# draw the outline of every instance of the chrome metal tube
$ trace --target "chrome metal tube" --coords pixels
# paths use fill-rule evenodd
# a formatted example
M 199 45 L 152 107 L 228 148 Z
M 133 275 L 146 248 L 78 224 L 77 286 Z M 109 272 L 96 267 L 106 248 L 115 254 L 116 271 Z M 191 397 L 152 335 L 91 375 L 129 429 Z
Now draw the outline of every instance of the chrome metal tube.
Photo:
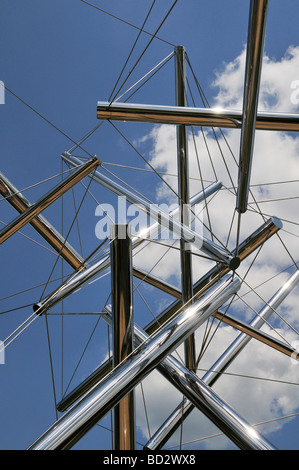
M 69 295 L 73 293 L 86 283 L 93 279 L 97 275 L 102 272 L 110 266 L 110 254 L 106 255 L 93 265 L 89 267 L 81 273 L 74 273 L 74 275 L 40 302 L 34 305 L 34 309 L 37 314 L 41 315 L 54 306 Z M 132 238 L 132 248 L 133 250 L 146 242 L 145 238 L 157 235 L 161 226 L 159 223 L 154 223 L 149 227 L 141 230 L 138 236 Z M 215 182 L 205 189 L 205 191 L 199 193 L 191 198 L 190 203 L 191 207 L 203 201 L 207 197 L 215 193 L 221 186 L 221 182 Z M 178 208 L 169 214 L 172 218 L 178 216 Z M 82 162 L 76 159 L 76 165 L 80 165 Z
M 202 412 L 240 448 L 244 450 L 273 450 L 273 446 L 232 409 L 223 399 L 210 388 L 194 373 L 188 369 L 171 355 L 161 362 L 157 369 L 162 375 L 184 395 L 187 395 L 194 406 Z M 147 340 L 148 336 L 140 327 L 135 324 L 134 331 L 135 341 L 141 343 Z M 107 305 L 106 312 L 102 316 L 108 324 L 112 324 L 111 313 L 111 309 Z
M 60 233 L 56 231 L 52 225 L 40 214 L 29 222 L 32 226 L 55 250 L 57 252 L 76 270 L 83 269 L 86 267 L 84 260 L 75 250 L 63 237 Z M 12 207 L 14 207 L 20 214 L 26 211 L 31 205 L 30 203 L 20 191 L 0 172 L 0 193 Z
M 243 120 L 243 111 L 221 109 L 217 108 L 200 108 L 169 106 L 165 106 L 138 104 L 98 102 L 97 107 L 97 118 L 121 121 L 129 121 L 146 122 L 160 124 L 183 124 L 189 126 L 215 127 L 224 128 L 241 128 Z M 299 128 L 299 115 L 297 114 L 258 112 L 256 120 L 256 130 L 268 130 L 290 132 L 298 132 Z
M 270 219 L 258 229 L 240 245 L 239 255 L 241 260 L 245 259 L 259 247 L 281 229 L 282 225 L 278 219 Z M 111 366 L 107 362 L 98 368 L 60 402 L 57 409 L 60 411 L 64 411 L 104 376 Z M 212 269 L 196 283 L 194 284 L 193 288 L 195 296 L 198 296 L 229 272 L 229 270 L 221 265 Z M 181 300 L 180 299 L 175 301 L 160 314 L 157 316 L 156 320 L 148 324 L 145 328 L 145 332 L 149 335 L 153 334 L 158 328 L 171 318 L 182 305 Z
M 113 192 L 113 193 L 126 199 L 129 203 L 134 205 L 152 219 L 153 219 L 168 229 L 177 236 L 192 244 L 212 258 L 228 264 L 232 261 L 232 257 L 226 249 L 219 246 L 193 230 L 176 220 L 167 213 L 154 204 L 150 204 L 143 198 L 131 192 L 131 191 L 115 182 L 98 171 L 97 171 L 91 176 L 95 182 L 96 181 Z M 74 157 L 64 154 L 62 158 L 76 166 Z
M 33 450 L 48 450 L 69 449 L 94 425 L 147 375 L 168 355 L 211 315 L 223 305 L 240 287 L 240 282 L 236 277 L 232 280 L 232 276 L 228 276 L 207 292 L 196 302 L 186 310 L 178 313 L 165 325 L 161 328 L 145 342 L 135 349 L 131 356 L 118 366 L 89 392 L 45 432 L 29 449 Z
M 125 360 L 133 351 L 134 326 L 133 321 L 132 267 L 132 245 L 128 225 L 116 225 L 111 228 L 111 237 L 112 239 L 110 247 L 111 253 L 111 287 L 112 309 L 112 327 L 113 349 L 113 367 L 116 367 Z M 135 398 L 133 390 L 124 397 L 114 408 L 114 450 L 135 450 L 136 435 L 135 428 Z
M 0 244 L 6 240 L 44 210 L 78 182 L 86 176 L 97 167 L 101 164 L 98 159 L 95 157 L 88 161 L 79 168 L 71 175 L 64 180 L 35 203 L 29 207 L 14 220 L 3 228 L 0 232 Z
M 190 413 L 194 409 L 194 405 L 189 400 L 185 398 L 152 437 L 145 446 L 148 450 L 156 450 L 162 448 L 182 422 Z M 249 342 L 253 338 L 245 333 L 241 333 L 232 343 L 206 374 L 202 378 L 203 382 L 211 386 L 220 378 L 222 374 Z M 297 284 L 299 280 L 299 271 L 296 271 L 284 285 L 277 292 L 271 299 L 267 305 L 261 310 L 259 314 L 250 324 L 251 327 L 258 329 L 262 327 L 264 323 L 278 307 Z
M 243 105 L 243 119 L 241 132 L 239 164 L 238 185 L 236 208 L 239 213 L 244 213 L 247 209 L 248 198 L 253 154 L 255 135 L 260 83 L 263 57 L 266 24 L 268 0 L 251 0 L 248 33 L 246 63 Z
M 188 146 L 188 137 L 186 125 L 177 125 L 177 158 L 178 180 L 178 191 L 180 211 L 180 222 L 190 228 L 190 212 L 185 210 L 189 203 L 189 169 Z M 181 237 L 180 243 L 181 280 L 182 300 L 183 305 L 188 306 L 193 296 L 192 265 L 192 255 L 187 242 Z M 176 105 L 184 107 L 187 105 L 187 89 L 186 74 L 185 51 L 184 46 L 177 46 L 175 50 L 176 59 L 175 64 L 176 86 Z M 185 359 L 187 368 L 194 371 L 196 361 L 195 344 L 194 335 L 192 335 L 184 342 Z
M 296 350 L 286 343 L 275 338 L 271 335 L 265 333 L 256 328 L 253 327 L 240 320 L 232 317 L 220 310 L 214 314 L 214 317 L 224 323 L 233 327 L 259 341 L 286 355 L 295 359 L 299 360 L 296 356 Z

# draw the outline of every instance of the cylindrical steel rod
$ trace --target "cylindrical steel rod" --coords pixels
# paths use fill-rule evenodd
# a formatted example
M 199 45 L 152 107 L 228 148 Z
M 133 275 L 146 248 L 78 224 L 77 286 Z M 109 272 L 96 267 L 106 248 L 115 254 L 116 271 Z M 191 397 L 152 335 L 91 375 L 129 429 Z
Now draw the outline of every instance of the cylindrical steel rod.
M 286 343 L 275 338 L 271 335 L 264 332 L 245 323 L 240 320 L 233 317 L 225 313 L 220 310 L 214 314 L 214 317 L 222 322 L 235 328 L 245 333 L 255 339 L 290 357 L 296 356 L 296 350 Z M 299 358 L 294 358 L 298 360 Z
M 173 434 L 183 421 L 195 407 L 189 400 L 185 398 L 158 430 L 155 433 L 148 442 L 145 447 L 151 450 L 161 449 Z M 241 333 L 232 343 L 206 374 L 202 378 L 203 382 L 211 386 L 220 378 L 222 374 L 249 342 L 253 338 L 245 333 Z M 297 284 L 299 280 L 299 271 L 296 271 L 285 284 L 281 287 L 264 308 L 260 311 L 258 316 L 251 322 L 250 326 L 258 329 L 262 327 L 264 323 L 278 307 Z
M 133 352 L 133 333 L 134 329 L 133 320 L 132 268 L 132 247 L 131 238 L 128 225 L 116 225 L 111 227 L 111 243 L 110 247 L 111 253 L 111 287 L 112 309 L 112 327 L 113 349 L 113 366 L 114 368 L 127 358 Z M 136 435 L 135 432 L 135 406 L 134 389 L 120 401 L 114 408 L 114 450 L 135 450 Z
M 274 235 L 282 226 L 278 219 L 270 219 L 264 224 L 242 243 L 239 251 L 239 255 L 242 260 L 249 256 L 256 249 L 264 243 L 268 239 Z M 80 384 L 63 399 L 58 405 L 57 409 L 60 411 L 64 411 L 75 402 L 104 376 L 111 367 L 111 363 L 107 361 L 93 372 Z M 204 276 L 197 282 L 193 286 L 194 295 L 198 296 L 204 292 L 209 287 L 223 277 L 228 271 L 228 270 L 221 265 L 210 270 L 208 274 Z M 160 314 L 157 316 L 156 320 L 148 324 L 145 328 L 145 332 L 149 335 L 153 334 L 158 328 L 171 318 L 182 305 L 181 300 L 180 299 L 175 301 Z
M 23 212 L 14 220 L 6 226 L 0 232 L 0 244 L 6 240 L 44 210 L 78 182 L 86 176 L 97 167 L 101 164 L 95 156 L 84 164 L 71 175 L 60 183 L 35 203 Z
M 84 271 L 78 274 L 76 273 L 69 279 L 39 303 L 35 304 L 34 309 L 37 314 L 41 315 L 54 306 L 59 302 L 74 292 L 110 266 L 110 254 L 106 255 L 93 265 L 89 267 Z M 152 236 L 155 237 L 158 233 L 161 227 L 160 223 L 155 223 L 140 231 L 140 238 L 138 233 L 138 236 L 132 238 L 132 248 L 133 250 L 146 242 L 145 238 Z M 221 182 L 212 183 L 204 192 L 201 192 L 191 198 L 190 203 L 191 207 L 203 201 L 207 197 L 213 194 L 221 188 Z M 178 216 L 178 208 L 169 214 L 172 218 Z M 75 164 L 81 164 L 81 162 L 77 163 Z
M 217 394 L 210 388 L 194 373 L 188 369 L 171 355 L 161 362 L 157 369 L 162 375 L 184 395 L 187 395 L 194 406 L 202 412 L 240 448 L 244 450 L 273 450 L 273 446 L 257 432 L 241 417 Z M 147 340 L 148 336 L 140 327 L 134 324 L 134 332 L 135 342 L 141 343 Z M 111 324 L 111 308 L 107 306 L 102 316 L 108 324 Z
M 256 120 L 258 105 L 260 81 L 262 66 L 266 24 L 268 0 L 251 0 L 248 33 L 246 63 L 243 104 L 243 118 L 241 134 L 238 183 L 237 199 L 236 208 L 239 213 L 244 213 L 247 209 L 251 170 L 253 153 L 256 125 Z
M 92 175 L 91 174 L 92 179 L 113 192 L 113 193 L 126 199 L 129 203 L 134 205 L 152 219 L 159 222 L 161 225 L 169 230 L 179 238 L 182 238 L 186 241 L 191 243 L 212 258 L 228 264 L 232 261 L 232 257 L 226 249 L 205 238 L 201 233 L 197 233 L 178 221 L 174 219 L 165 211 L 160 209 L 157 205 L 148 203 L 148 201 L 132 192 L 104 175 L 101 172 L 97 171 Z M 64 154 L 62 158 L 71 163 L 76 165 L 74 158 Z
M 168 355 L 211 315 L 223 305 L 240 287 L 240 281 L 235 277 L 227 276 L 207 292 L 196 302 L 186 310 L 178 313 L 166 324 L 137 348 L 123 363 L 118 366 L 88 393 L 46 431 L 29 449 L 42 450 L 69 449 L 114 406 L 126 395 Z
M 180 222 L 189 228 L 190 225 L 190 215 L 187 209 L 189 202 L 189 169 L 188 146 L 188 135 L 186 125 L 177 125 L 177 160 L 178 182 L 178 191 L 180 210 Z M 193 296 L 192 265 L 192 255 L 187 242 L 181 238 L 180 244 L 181 279 L 182 303 L 187 307 Z M 179 46 L 175 48 L 176 59 L 175 63 L 176 81 L 176 105 L 184 107 L 187 105 L 187 101 L 186 90 L 187 92 L 186 75 L 185 50 L 183 46 Z M 191 370 L 195 370 L 196 355 L 194 333 L 184 342 L 185 360 L 186 366 Z
M 215 127 L 224 128 L 241 128 L 243 119 L 243 115 L 242 111 L 222 109 L 197 108 L 187 107 L 150 105 L 142 104 L 138 104 L 98 102 L 97 109 L 97 115 L 98 119 L 105 119 L 123 121 L 133 121 L 154 123 L 161 124 L 183 124 L 189 126 Z M 258 112 L 256 120 L 256 130 L 268 130 L 290 132 L 299 132 L 299 118 L 298 114 Z
M 71 266 L 76 270 L 85 268 L 84 260 L 66 240 L 62 236 L 42 215 L 38 215 L 29 222 L 32 226 L 68 263 Z M 21 192 L 0 172 L 0 194 L 6 199 L 9 204 L 17 210 L 20 214 L 26 211 L 31 205 Z

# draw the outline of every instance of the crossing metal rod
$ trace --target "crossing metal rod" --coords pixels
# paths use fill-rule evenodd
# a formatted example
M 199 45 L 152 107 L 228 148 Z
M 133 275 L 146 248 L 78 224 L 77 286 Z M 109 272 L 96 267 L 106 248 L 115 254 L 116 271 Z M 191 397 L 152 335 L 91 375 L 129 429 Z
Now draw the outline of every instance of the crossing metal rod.
M 14 220 L 3 228 L 0 232 L 0 245 L 25 225 L 38 215 L 67 191 L 91 172 L 100 165 L 99 160 L 95 157 L 85 163 L 72 174 L 61 182 L 36 202 L 29 207 Z
M 187 127 L 184 125 L 177 125 L 177 158 L 178 180 L 178 191 L 180 210 L 180 222 L 186 226 L 190 226 L 190 216 L 189 211 L 185 210 L 189 203 L 189 168 L 188 145 L 188 138 Z M 181 280 L 182 299 L 183 305 L 187 306 L 193 297 L 192 264 L 192 255 L 188 243 L 181 237 L 180 244 Z M 187 88 L 186 75 L 185 50 L 183 46 L 177 46 L 175 50 L 176 100 L 177 106 L 185 107 L 187 104 L 187 99 L 186 92 Z M 192 335 L 184 342 L 185 359 L 186 365 L 190 370 L 194 370 L 196 366 L 196 352 L 194 335 Z
M 183 124 L 189 126 L 214 127 L 223 128 L 241 129 L 243 120 L 243 111 L 213 108 L 200 108 L 139 104 L 98 102 L 97 107 L 97 118 L 119 121 L 127 121 L 146 122 L 160 124 L 173 124 L 171 125 Z M 299 114 L 281 113 L 258 112 L 256 119 L 256 130 L 268 130 L 288 132 L 299 132 Z
M 241 132 L 239 165 L 238 184 L 236 208 L 239 213 L 245 213 L 247 208 L 252 162 L 256 127 L 256 120 L 258 105 L 261 73 L 262 67 L 267 13 L 268 5 L 268 0 L 251 0 L 250 7 L 247 47 L 245 76 L 243 106 L 243 119 Z
M 111 227 L 111 242 L 110 246 L 111 256 L 111 287 L 112 309 L 112 328 L 113 350 L 113 366 L 114 368 L 128 357 L 132 353 L 134 345 L 133 304 L 132 275 L 132 244 L 128 225 L 115 225 Z M 114 408 L 114 450 L 135 450 L 136 437 L 135 422 L 135 398 L 133 390 L 120 401 Z
M 64 450 L 72 447 L 104 416 L 167 356 L 232 296 L 240 288 L 240 282 L 236 277 L 226 276 L 208 291 L 197 301 L 187 309 L 179 312 L 168 322 L 146 341 L 136 348 L 130 356 L 115 368 L 85 395 L 41 436 L 29 449 L 34 450 Z
M 157 369 L 166 379 L 182 393 L 188 396 L 193 405 L 202 412 L 240 448 L 244 450 L 273 450 L 273 446 L 229 406 L 226 402 L 191 371 L 170 355 L 161 362 Z M 140 327 L 134 324 L 134 332 L 135 342 L 141 343 L 147 340 L 148 336 Z M 105 311 L 102 316 L 107 323 L 111 325 L 111 310 L 110 306 L 106 306 Z
M 281 222 L 277 219 L 269 219 L 267 222 L 257 229 L 254 233 L 241 243 L 239 253 L 241 260 L 245 259 L 264 243 L 280 230 L 282 226 Z M 64 411 L 77 401 L 85 393 L 107 374 L 111 367 L 111 363 L 105 360 L 105 363 L 96 368 L 86 379 L 60 401 L 57 406 L 58 411 Z M 224 265 L 217 265 L 204 276 L 194 284 L 193 289 L 194 295 L 197 297 L 202 294 L 210 287 L 230 271 L 222 266 Z M 168 321 L 182 305 L 181 299 L 177 299 L 158 315 L 154 321 L 149 323 L 144 329 L 148 335 L 153 334 L 157 329 Z
M 180 425 L 184 421 L 194 408 L 193 403 L 185 397 L 184 399 L 145 445 L 145 448 L 149 450 L 157 450 L 162 448 Z M 202 378 L 203 382 L 212 388 L 215 383 L 222 375 L 228 367 L 245 347 L 253 337 L 245 333 L 241 333 L 232 343 L 210 369 Z M 249 325 L 255 329 L 259 329 L 264 325 L 266 321 L 296 286 L 299 280 L 299 271 L 296 271 L 289 279 L 275 294 L 259 313 L 257 317 Z
M 106 269 L 110 267 L 110 253 L 105 255 L 98 261 L 84 270 L 83 272 L 73 274 L 73 275 L 54 291 L 42 300 L 34 305 L 34 310 L 37 315 L 41 315 L 65 298 L 73 293 Z M 158 236 L 161 226 L 157 221 L 151 225 L 141 230 L 138 236 L 132 237 L 132 249 L 135 249 L 148 241 L 148 238 Z M 213 194 L 221 188 L 221 182 L 215 182 L 207 187 L 207 188 L 194 196 L 190 200 L 190 204 L 192 208 L 197 204 L 201 203 L 205 198 Z M 178 213 L 178 208 L 169 214 L 173 218 L 177 217 Z M 83 163 L 79 161 L 78 165 Z
M 68 264 L 76 270 L 86 268 L 84 260 L 76 251 L 50 223 L 48 220 L 41 215 L 38 215 L 29 222 L 32 227 L 55 249 Z M 14 207 L 20 214 L 26 211 L 31 205 L 29 201 L 25 197 L 9 180 L 4 174 L 0 172 L 0 193 L 12 207 Z
M 226 249 L 209 240 L 200 233 L 196 232 L 173 218 L 166 211 L 162 210 L 155 204 L 151 204 L 145 199 L 122 186 L 106 176 L 101 171 L 97 171 L 91 176 L 92 179 L 108 189 L 115 194 L 124 198 L 131 204 L 135 205 L 140 210 L 146 214 L 151 220 L 155 220 L 179 238 L 182 238 L 186 241 L 191 243 L 200 250 L 207 254 L 211 258 L 228 264 L 232 262 L 232 257 Z M 80 162 L 80 160 L 67 154 L 63 154 L 62 158 L 67 161 L 76 166 L 76 162 Z

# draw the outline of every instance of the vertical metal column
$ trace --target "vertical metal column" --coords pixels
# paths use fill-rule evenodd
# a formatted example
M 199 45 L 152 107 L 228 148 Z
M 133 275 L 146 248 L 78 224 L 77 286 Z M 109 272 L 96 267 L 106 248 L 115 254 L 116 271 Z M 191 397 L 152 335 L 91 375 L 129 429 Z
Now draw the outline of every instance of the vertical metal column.
M 180 222 L 189 227 L 190 225 L 190 216 L 187 209 L 189 202 L 189 182 L 187 129 L 185 125 L 177 125 L 177 155 L 178 177 L 178 190 L 180 209 Z M 193 296 L 192 267 L 192 259 L 190 251 L 188 249 L 188 243 L 181 238 L 180 242 L 181 254 L 181 271 L 182 301 L 183 305 L 190 302 Z M 186 91 L 185 50 L 183 46 L 179 46 L 175 48 L 176 56 L 176 104 L 183 107 L 187 106 Z M 195 353 L 195 344 L 194 333 L 184 342 L 185 350 L 185 360 L 187 368 L 194 371 L 196 362 Z
M 119 364 L 131 354 L 133 350 L 133 311 L 132 288 L 132 244 L 128 225 L 116 225 L 111 227 L 111 276 L 112 298 L 112 318 L 113 346 L 113 368 Z M 135 414 L 134 391 L 130 391 L 114 408 L 114 450 L 135 450 Z

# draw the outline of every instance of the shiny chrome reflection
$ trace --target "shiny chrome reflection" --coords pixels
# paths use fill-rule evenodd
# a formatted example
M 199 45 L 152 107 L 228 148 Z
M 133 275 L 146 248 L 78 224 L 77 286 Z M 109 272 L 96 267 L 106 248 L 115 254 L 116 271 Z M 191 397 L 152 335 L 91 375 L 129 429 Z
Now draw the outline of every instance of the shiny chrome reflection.
M 49 222 L 41 214 L 29 221 L 29 222 L 34 229 L 59 253 L 68 263 L 71 266 L 76 270 L 85 268 L 84 260 L 76 251 Z M 20 214 L 26 211 L 31 205 L 30 203 L 20 191 L 0 172 L 0 193 L 12 207 L 14 207 Z
M 132 244 L 128 225 L 116 225 L 111 227 L 111 242 L 110 246 L 111 256 L 111 287 L 112 309 L 112 330 L 113 352 L 113 367 L 116 367 L 125 360 L 133 351 L 134 328 L 133 319 L 133 301 L 132 278 Z M 135 399 L 133 390 L 120 401 L 114 408 L 114 432 L 113 436 L 114 444 L 114 450 L 135 450 L 136 433 L 135 428 Z
M 114 369 L 92 389 L 63 416 L 42 436 L 29 448 L 33 450 L 44 450 L 69 449 L 93 426 L 149 373 L 168 355 L 211 315 L 223 305 L 240 287 L 240 281 L 235 277 L 227 276 L 221 280 L 185 311 L 179 311 L 174 317 L 147 340 L 134 350 L 131 356 Z
M 97 118 L 121 121 L 131 121 L 167 124 L 183 124 L 189 126 L 215 127 L 224 128 L 241 128 L 243 120 L 243 115 L 242 111 L 219 109 L 198 108 L 171 106 L 166 106 L 138 104 L 98 102 L 97 107 Z M 256 130 L 267 130 L 291 132 L 298 132 L 299 128 L 299 115 L 297 114 L 258 112 L 256 120 Z
M 0 232 L 0 244 L 6 240 L 34 218 L 55 201 L 63 194 L 97 167 L 100 165 L 99 160 L 95 157 L 88 161 L 79 168 L 71 175 L 61 182 L 38 201 L 29 207 L 14 220 L 3 228 Z
M 173 434 L 183 421 L 195 407 L 190 400 L 184 399 L 181 403 L 155 433 L 148 442 L 145 447 L 151 450 L 161 449 Z M 202 378 L 203 382 L 211 386 L 220 378 L 222 374 L 235 359 L 252 338 L 246 333 L 241 333 L 233 342 Z M 296 286 L 299 281 L 299 271 L 296 271 L 290 278 L 276 293 L 260 312 L 258 316 L 249 324 L 251 328 L 260 329 L 271 315 Z
M 240 146 L 239 169 L 237 199 L 236 208 L 239 213 L 244 213 L 247 209 L 253 152 L 256 126 L 256 120 L 258 105 L 261 73 L 262 67 L 267 13 L 268 5 L 268 0 L 251 0 L 248 33 L 246 60 L 243 106 L 243 117 Z

